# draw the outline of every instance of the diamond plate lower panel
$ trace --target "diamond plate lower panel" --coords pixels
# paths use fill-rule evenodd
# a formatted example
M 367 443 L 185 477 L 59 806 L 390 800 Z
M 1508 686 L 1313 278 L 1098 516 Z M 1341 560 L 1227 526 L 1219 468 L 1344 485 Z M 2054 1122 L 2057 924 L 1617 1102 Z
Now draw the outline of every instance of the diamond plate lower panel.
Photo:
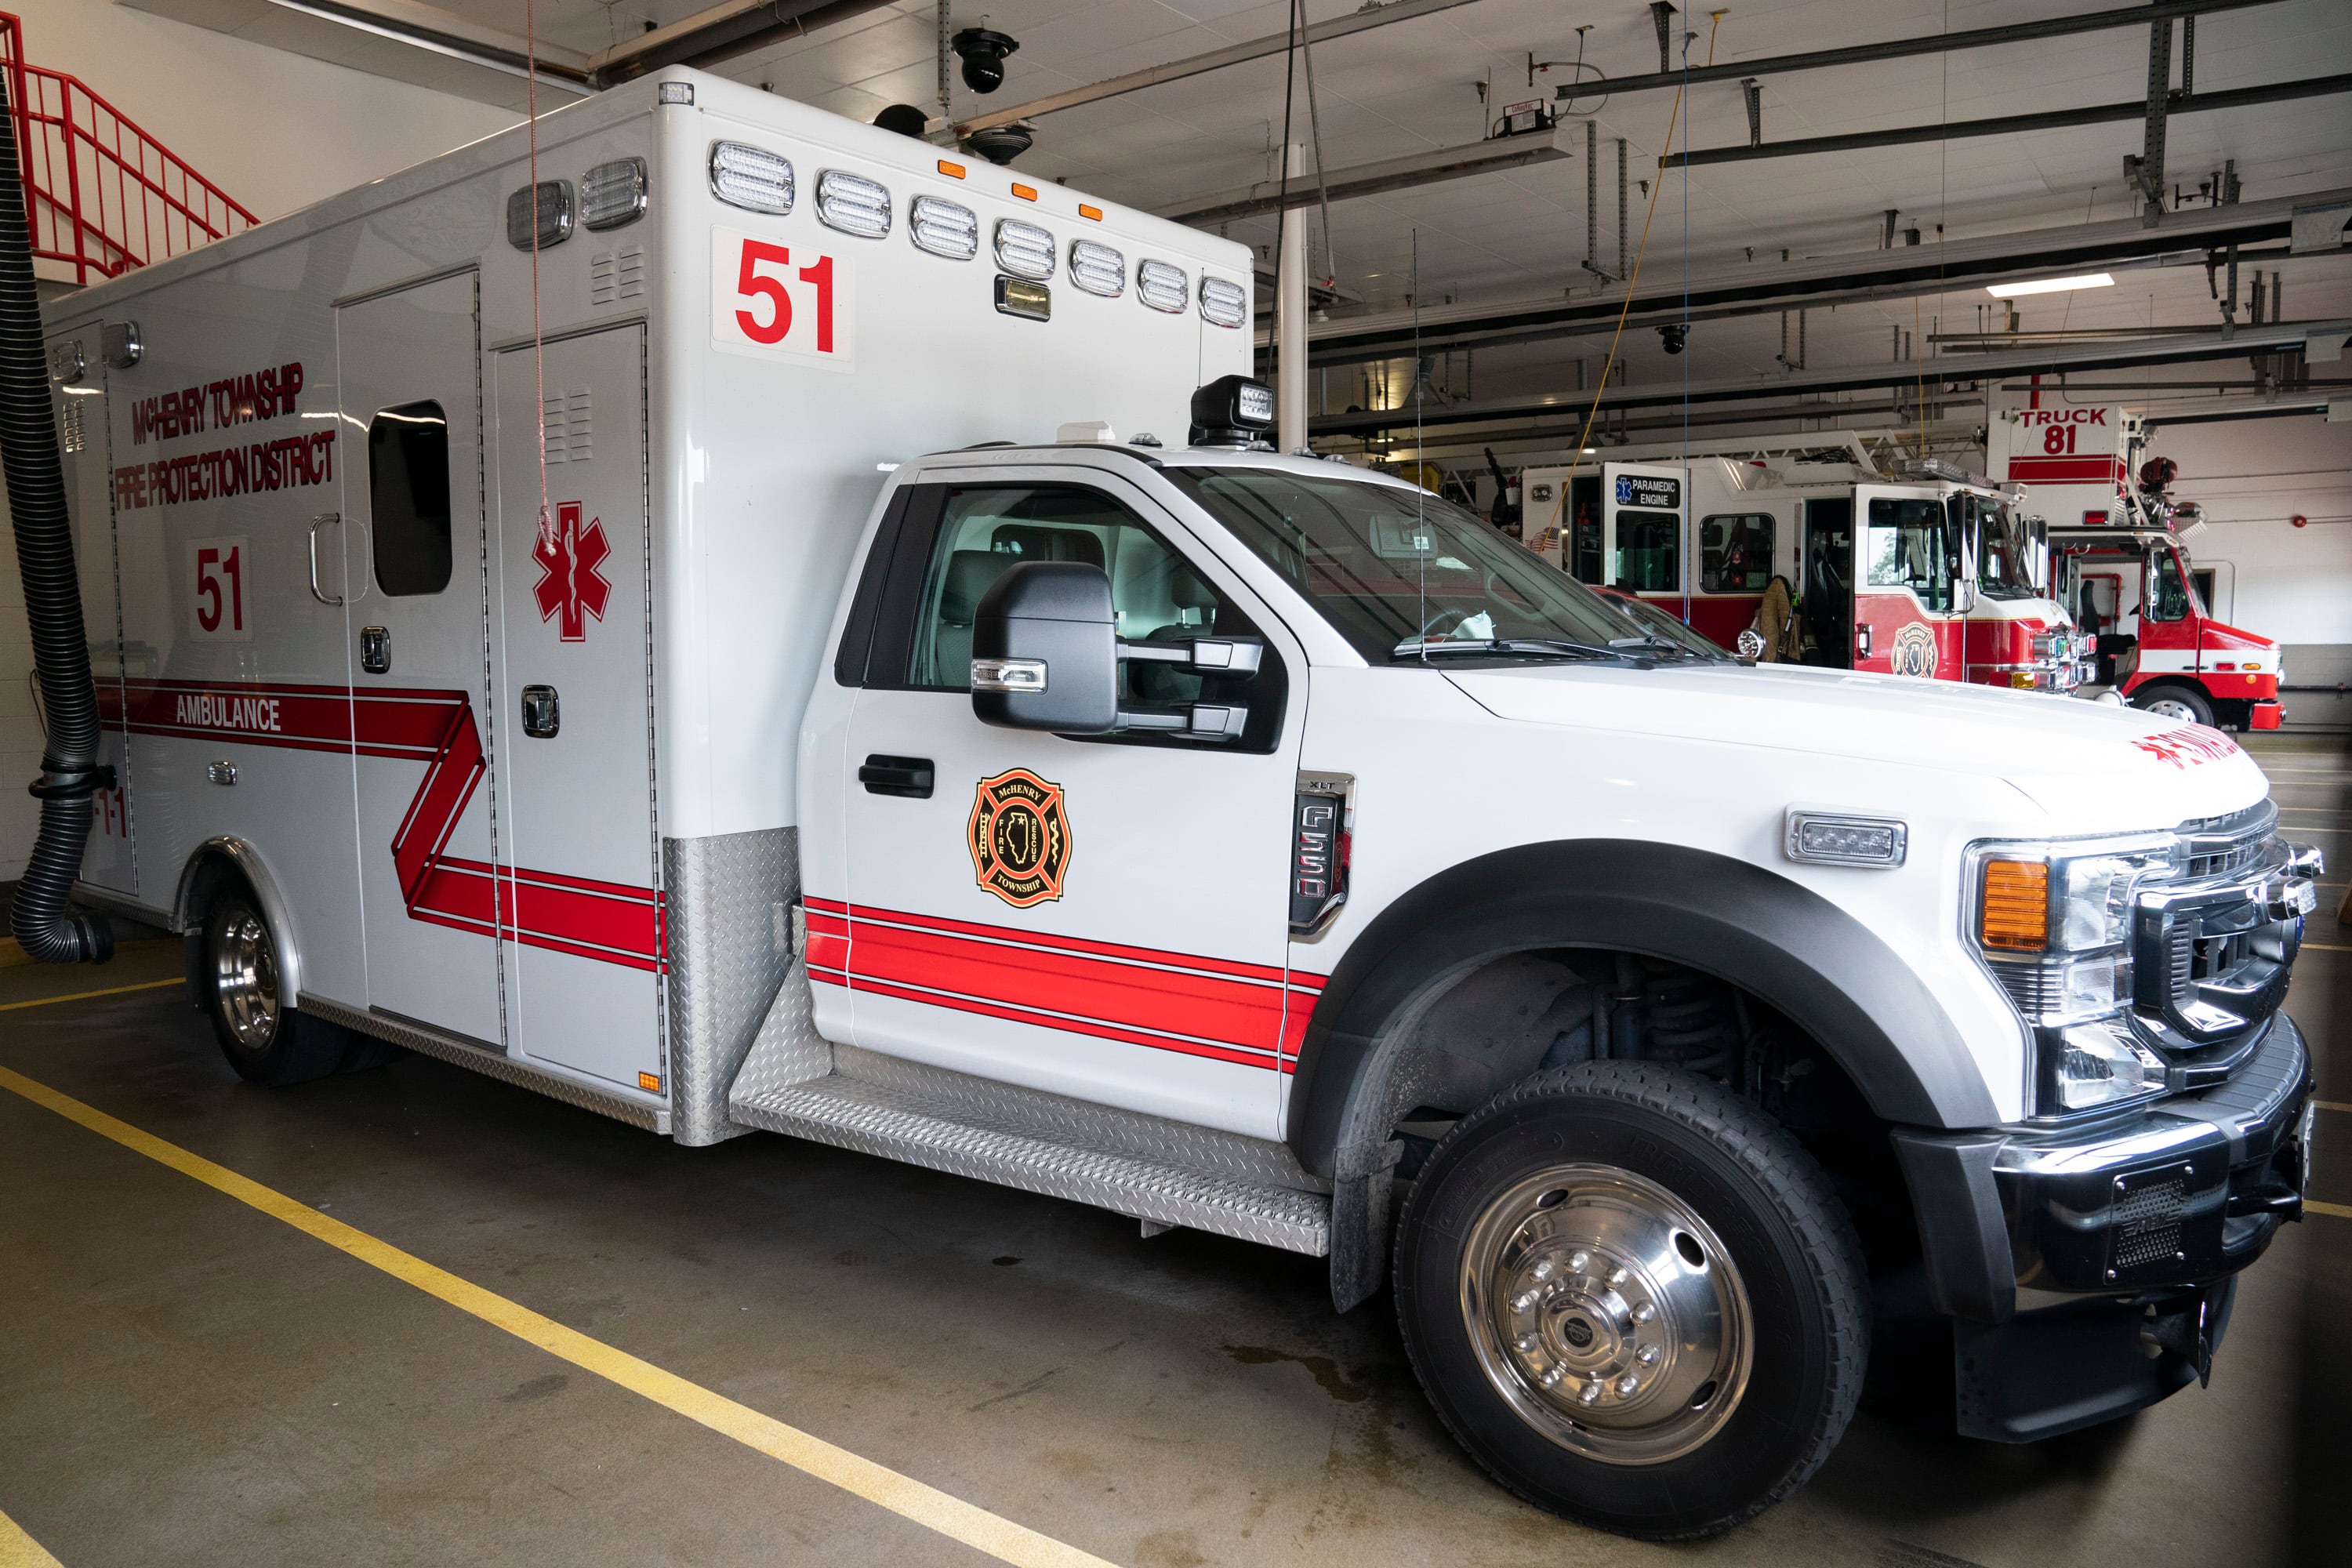
M 1225 1170 L 1184 1164 L 1137 1152 L 1148 1141 L 1143 1129 L 1128 1124 L 1156 1121 L 927 1068 L 893 1082 L 841 1072 L 734 1097 L 730 1109 L 738 1121 L 775 1131 L 1112 1210 L 1139 1219 L 1223 1234 L 1313 1256 L 1328 1251 L 1329 1200 L 1322 1193 L 1232 1173 L 1248 1163 L 1236 1149 L 1211 1154 Z M 1254 1141 L 1161 1122 L 1159 1147 L 1173 1152 L 1225 1141 L 1244 1145 Z M 882 1070 L 908 1066 L 847 1047 L 835 1048 L 845 1066 Z M 934 1079 L 957 1080 L 942 1099 L 911 1086 Z M 1288 1157 L 1257 1155 L 1258 1170 L 1278 1170 Z
M 700 838 L 663 840 L 668 973 L 667 993 L 673 1137 L 681 1143 L 702 1146 L 739 1135 L 748 1130 L 728 1118 L 726 1102 L 730 1084 L 776 1005 L 795 951 L 791 912 L 798 894 L 797 830 L 790 827 Z
M 670 1131 L 671 1111 L 594 1089 L 549 1071 L 439 1035 L 424 1027 L 346 1006 L 312 994 L 303 995 L 300 1010 L 369 1036 L 660 1134 Z

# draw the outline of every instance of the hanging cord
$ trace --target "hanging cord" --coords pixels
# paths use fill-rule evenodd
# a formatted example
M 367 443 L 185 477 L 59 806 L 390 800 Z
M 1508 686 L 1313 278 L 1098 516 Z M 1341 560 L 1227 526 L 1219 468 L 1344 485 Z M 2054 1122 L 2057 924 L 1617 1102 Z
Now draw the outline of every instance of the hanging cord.
M 1555 504 L 1554 529 L 1565 510 L 1598 409 L 1612 368 L 1638 279 L 1658 196 L 1663 187 L 1663 153 L 1660 178 L 1653 184 L 1643 231 L 1626 282 L 1626 290 L 1602 370 L 1595 386 L 1593 398 L 1577 443 L 1567 482 L 1562 485 L 1560 495 Z M 1671 153 L 1685 88 L 1678 85 L 1670 117 L 1664 153 Z M 1572 540 L 1563 539 L 1563 567 L 1572 561 Z M 1715 37 L 1711 30 L 1708 61 L 1711 65 Z
M 1939 309 L 1945 299 L 1941 285 L 1945 282 L 1948 148 L 1948 137 L 1939 141 L 1939 190 L 1937 232 Z M 1929 457 L 1925 414 L 1923 362 L 1915 353 L 1915 410 L 1918 423 L 1919 458 L 1923 462 Z M 1942 108 L 1939 124 L 1948 129 L 1948 50 L 1940 55 Z M 1919 300 L 1914 296 L 1915 330 L 1914 345 L 1923 345 L 1925 342 L 1919 331 Z M 1949 0 L 1945 0 L 1940 32 L 1949 32 Z
M 1691 358 L 1687 344 L 1690 279 L 1689 181 L 1686 166 L 1679 182 L 1683 206 L 1683 288 L 1681 325 L 1685 340 L 1685 351 L 1680 356 L 1685 366 L 1681 441 L 1678 456 L 1682 470 L 1686 510 L 1690 498 L 1689 454 Z M 1691 621 L 1690 573 L 1678 550 L 1678 574 L 1682 585 L 1682 620 L 1686 626 Z M 1683 90 L 1687 89 L 1689 47 L 1696 35 L 1686 30 L 1682 37 Z M 1712 59 L 1713 28 L 1718 27 L 1723 10 L 1716 10 L 1711 26 L 1709 65 Z
M 1310 134 L 1314 151 L 1315 169 L 1322 220 L 1326 288 L 1336 289 L 1336 261 L 1332 248 L 1330 211 L 1319 131 L 1319 117 L 1311 54 L 1311 42 L 1304 14 L 1305 0 L 1296 0 L 1299 49 L 1307 90 Z
M 528 128 L 531 220 L 530 273 L 536 401 L 535 411 L 539 489 L 537 525 L 539 552 L 552 556 L 557 542 L 553 535 L 547 473 L 547 423 L 541 304 L 540 258 L 541 255 L 540 192 L 537 160 L 535 11 L 533 0 L 525 0 Z
M 1412 247 L 1409 277 L 1409 301 L 1412 313 L 1413 335 L 1413 380 L 1409 395 L 1412 398 L 1415 416 L 1415 469 L 1425 470 L 1428 465 L 1423 449 L 1423 399 L 1421 395 L 1423 383 L 1421 374 L 1421 331 L 1418 279 L 1418 226 L 1410 231 Z M 1416 513 L 1414 546 L 1419 573 L 1415 638 L 1422 663 L 1427 664 L 1427 646 L 1426 574 L 1429 548 L 1425 514 L 1426 488 L 1415 479 Z
M 1276 332 L 1269 337 L 1275 347 L 1275 376 L 1278 390 L 1280 379 L 1280 356 L 1291 346 L 1279 341 L 1285 274 L 1285 238 L 1287 226 L 1292 220 L 1287 201 L 1289 180 L 1289 152 L 1297 53 L 1297 4 L 1294 4 L 1288 18 L 1290 29 L 1288 47 L 1286 56 L 1286 89 L 1282 134 L 1277 149 L 1278 176 L 1278 196 L 1275 261 L 1275 302 Z M 1277 389 L 1277 416 L 1276 447 L 1280 447 L 1280 396 Z

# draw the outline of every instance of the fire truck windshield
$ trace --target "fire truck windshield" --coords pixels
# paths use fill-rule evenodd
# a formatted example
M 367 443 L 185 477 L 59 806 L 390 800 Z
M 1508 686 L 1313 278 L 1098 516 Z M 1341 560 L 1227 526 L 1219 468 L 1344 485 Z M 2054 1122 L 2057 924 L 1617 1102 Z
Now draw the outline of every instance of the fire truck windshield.
M 1616 608 L 1469 512 L 1432 494 L 1341 478 L 1246 468 L 1169 468 L 1165 471 L 1245 546 L 1280 574 L 1368 659 L 1384 663 L 1408 647 L 1506 658 L 1618 652 L 1647 658 L 1715 658 L 1633 626 Z
M 2006 503 L 1965 494 L 1951 499 L 1956 521 L 1975 542 L 1979 586 L 1987 598 L 2019 599 L 2037 596 L 2030 568 L 2031 544 L 2026 524 Z

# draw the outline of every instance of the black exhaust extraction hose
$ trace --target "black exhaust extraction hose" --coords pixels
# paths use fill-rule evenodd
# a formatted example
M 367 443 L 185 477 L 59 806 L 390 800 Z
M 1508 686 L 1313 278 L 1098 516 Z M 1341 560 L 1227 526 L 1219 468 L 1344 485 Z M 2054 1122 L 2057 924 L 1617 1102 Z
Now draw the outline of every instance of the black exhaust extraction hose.
M 13 110 L 7 101 L 5 73 L 0 73 L 0 446 L 40 688 L 46 744 L 42 776 L 30 789 L 42 803 L 39 832 L 10 911 L 12 932 L 30 959 L 51 963 L 105 963 L 114 951 L 110 929 L 102 916 L 68 914 L 69 897 L 80 867 L 92 821 L 91 795 L 114 784 L 113 769 L 99 763 L 100 721 L 42 344 L 43 337 Z

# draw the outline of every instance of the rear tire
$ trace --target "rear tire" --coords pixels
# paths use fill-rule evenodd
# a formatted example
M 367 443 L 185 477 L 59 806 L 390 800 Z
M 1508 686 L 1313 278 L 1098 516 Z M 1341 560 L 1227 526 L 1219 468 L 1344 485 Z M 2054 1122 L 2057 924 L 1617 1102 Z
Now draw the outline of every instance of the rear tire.
M 2133 705 L 2156 716 L 2187 724 L 2215 725 L 2215 710 L 2203 693 L 2192 688 L 2177 684 L 2166 684 L 2146 688 L 2133 697 Z
M 1395 1272 L 1402 1338 L 1424 1390 L 1450 1431 L 1498 1481 L 1531 1503 L 1595 1527 L 1653 1541 L 1712 1536 L 1757 1515 L 1797 1489 L 1829 1455 L 1853 1416 L 1869 1355 L 1866 1271 L 1854 1231 L 1820 1168 L 1781 1127 L 1707 1079 L 1652 1064 L 1602 1061 L 1543 1073 L 1507 1091 L 1459 1124 L 1433 1154 L 1402 1209 Z
M 200 1004 L 232 1068 L 248 1082 L 278 1087 L 311 1080 L 336 1071 L 353 1039 L 349 1030 L 281 1005 L 276 938 L 251 896 L 241 889 L 226 893 L 215 903 L 205 920 L 195 980 Z

